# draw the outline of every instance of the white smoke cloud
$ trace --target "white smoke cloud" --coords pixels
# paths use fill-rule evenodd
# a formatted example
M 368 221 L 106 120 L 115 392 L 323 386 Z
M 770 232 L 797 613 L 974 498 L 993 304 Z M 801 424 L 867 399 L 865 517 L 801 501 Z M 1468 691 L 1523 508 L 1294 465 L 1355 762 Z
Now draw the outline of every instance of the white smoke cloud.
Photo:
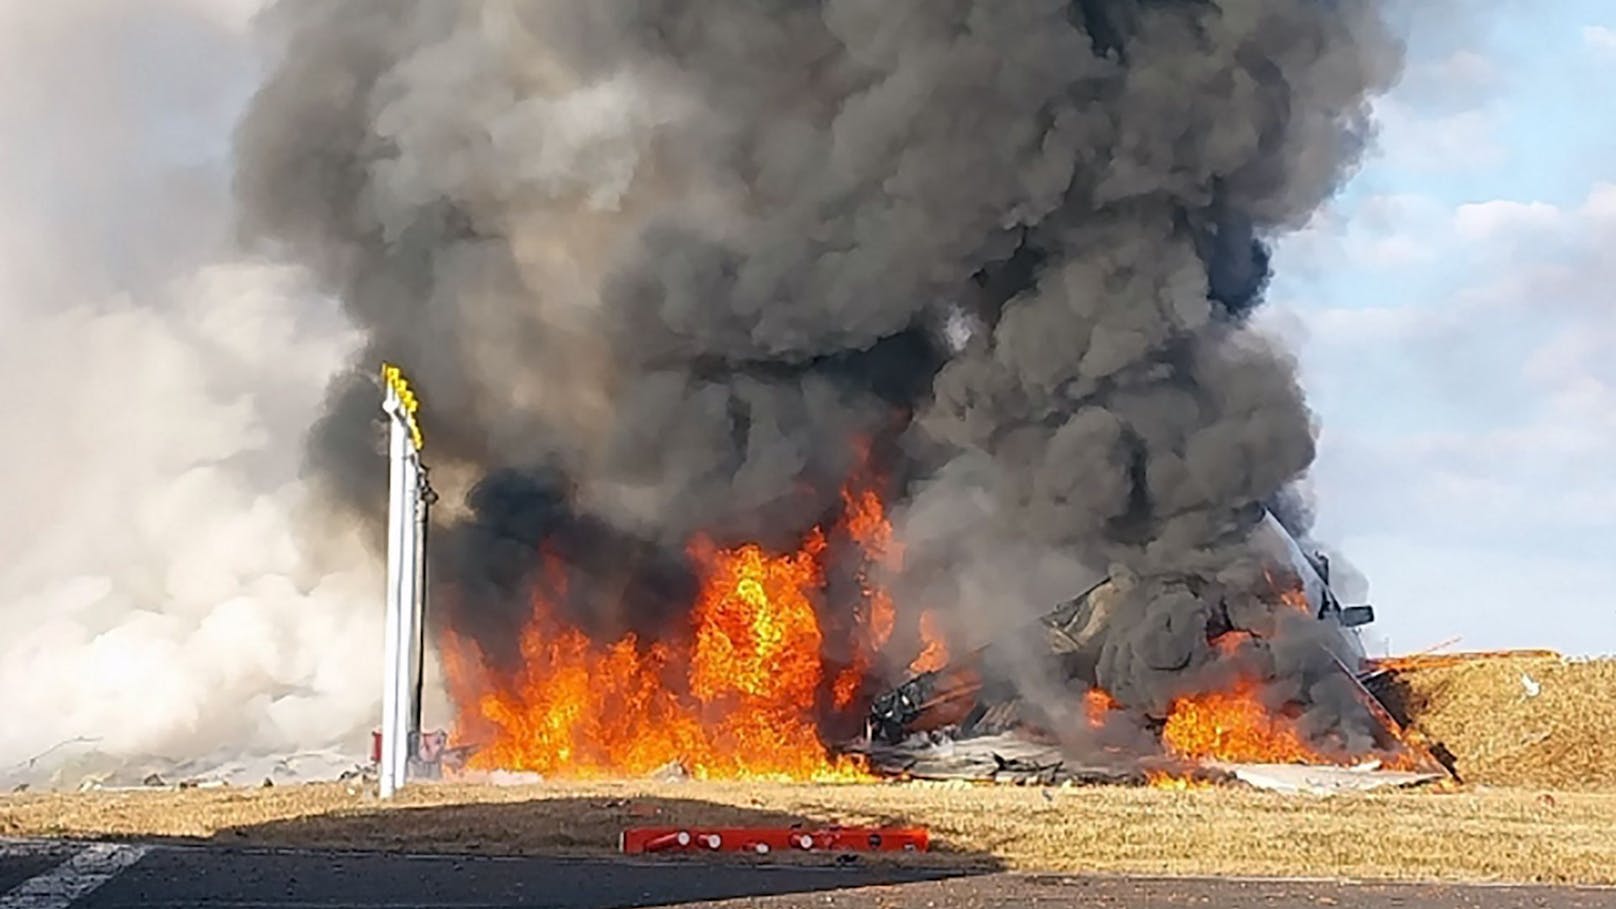
M 86 1 L 0 8 L 0 133 L 8 136 L 0 197 L 0 423 L 8 429 L 0 457 L 0 777 L 61 741 L 84 737 L 105 753 L 187 756 L 218 750 L 240 753 L 343 742 L 370 722 L 380 677 L 378 583 L 373 561 L 352 538 L 311 539 L 299 510 L 306 502 L 298 476 L 305 432 L 328 380 L 356 343 L 332 303 L 313 294 L 297 269 L 243 260 L 228 245 L 228 135 L 255 78 L 245 30 L 254 3 L 192 0 L 126 5 Z

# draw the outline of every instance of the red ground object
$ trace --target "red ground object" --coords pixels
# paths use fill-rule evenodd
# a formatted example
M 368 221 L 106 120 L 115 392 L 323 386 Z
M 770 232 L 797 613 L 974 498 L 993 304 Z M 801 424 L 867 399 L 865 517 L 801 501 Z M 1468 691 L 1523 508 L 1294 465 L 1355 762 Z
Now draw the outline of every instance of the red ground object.
M 929 849 L 929 831 L 925 828 L 814 828 L 647 827 L 625 829 L 620 840 L 621 851 L 626 854 L 715 851 L 766 854 L 776 851 L 836 851 L 923 852 Z

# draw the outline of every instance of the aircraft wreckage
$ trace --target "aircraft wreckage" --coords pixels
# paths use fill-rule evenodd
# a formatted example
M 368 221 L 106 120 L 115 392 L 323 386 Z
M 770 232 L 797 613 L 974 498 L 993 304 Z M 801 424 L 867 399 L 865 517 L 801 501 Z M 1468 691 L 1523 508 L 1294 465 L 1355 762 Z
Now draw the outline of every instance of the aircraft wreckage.
M 1445 769 L 1420 740 L 1406 732 L 1362 682 L 1369 675 L 1359 628 L 1375 619 L 1371 606 L 1344 606 L 1330 587 L 1328 559 L 1306 553 L 1273 515 L 1265 511 L 1250 527 L 1249 545 L 1262 563 L 1275 606 L 1288 606 L 1287 620 L 1307 625 L 1301 633 L 1315 677 L 1324 673 L 1367 735 L 1348 751 L 1302 744 L 1295 709 L 1261 707 L 1261 722 L 1280 730 L 1292 748 L 1226 755 L 1218 748 L 1175 748 L 1169 734 L 1187 700 L 1124 708 L 1103 687 L 1107 639 L 1135 579 L 1110 576 L 1028 624 L 937 669 L 913 676 L 872 700 L 862 746 L 875 769 L 888 774 L 921 778 L 1031 782 L 1216 779 L 1239 775 L 1240 768 L 1266 764 L 1307 764 L 1383 771 L 1384 782 L 1401 783 L 1443 776 Z M 1232 654 L 1236 646 L 1268 646 L 1234 597 L 1203 577 L 1185 576 L 1154 580 L 1158 591 L 1177 592 L 1208 603 L 1206 638 L 1213 650 Z M 1243 733 L 1237 721 L 1202 717 L 1215 744 Z M 1088 730 L 1074 737 L 1070 727 L 1086 713 Z M 1239 687 L 1227 674 L 1214 687 Z M 1110 729 L 1113 713 L 1128 718 Z M 1213 691 L 1226 704 L 1230 696 Z

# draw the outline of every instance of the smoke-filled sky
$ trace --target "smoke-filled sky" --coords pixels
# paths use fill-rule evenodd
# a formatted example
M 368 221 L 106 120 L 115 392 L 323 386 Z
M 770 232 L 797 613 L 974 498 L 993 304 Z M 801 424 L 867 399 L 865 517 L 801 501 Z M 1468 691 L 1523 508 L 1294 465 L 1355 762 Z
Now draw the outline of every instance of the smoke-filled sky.
M 373 569 L 344 540 L 309 540 L 296 482 L 303 431 L 319 409 L 323 385 L 358 341 L 300 272 L 241 257 L 230 244 L 230 132 L 260 76 L 248 25 L 256 0 L 153 0 L 137 5 L 82 1 L 0 6 L 0 417 L 11 431 L 0 453 L 0 675 L 9 732 L 0 739 L 0 771 L 61 740 L 86 734 L 119 751 L 184 750 L 230 741 L 272 747 L 339 736 L 365 721 L 380 673 L 363 642 L 380 639 Z M 1575 653 L 1616 650 L 1605 566 L 1616 543 L 1615 326 L 1603 249 L 1616 239 L 1616 126 L 1604 96 L 1584 90 L 1616 76 L 1616 18 L 1592 0 L 1560 4 L 1508 23 L 1476 15 L 1465 28 L 1415 33 L 1407 80 L 1379 105 L 1382 147 L 1337 204 L 1278 250 L 1269 324 L 1298 341 L 1305 383 L 1323 427 L 1315 475 L 1320 537 L 1337 545 L 1369 576 L 1381 633 L 1406 650 L 1460 634 L 1473 646 L 1553 645 Z

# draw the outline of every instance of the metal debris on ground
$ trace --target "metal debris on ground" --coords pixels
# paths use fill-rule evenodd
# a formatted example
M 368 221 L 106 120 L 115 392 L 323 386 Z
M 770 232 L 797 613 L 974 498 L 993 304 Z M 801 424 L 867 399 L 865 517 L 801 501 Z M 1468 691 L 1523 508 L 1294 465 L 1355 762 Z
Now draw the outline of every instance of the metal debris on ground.
M 1085 764 L 1067 757 L 1057 744 L 1043 741 L 1013 730 L 998 734 L 959 739 L 919 736 L 897 743 L 871 742 L 861 745 L 874 770 L 890 777 L 935 781 L 975 781 L 1035 785 L 1056 785 L 1064 783 L 1119 783 L 1132 781 L 1140 775 L 1133 766 Z
M 1440 773 L 1385 770 L 1372 763 L 1353 767 L 1315 766 L 1283 764 L 1229 764 L 1219 763 L 1207 765 L 1256 788 L 1288 794 L 1332 795 L 1347 792 L 1365 792 L 1383 788 L 1406 787 L 1441 780 L 1445 775 Z
M 649 779 L 659 782 L 681 782 L 691 778 L 691 772 L 679 761 L 670 761 L 647 774 Z

